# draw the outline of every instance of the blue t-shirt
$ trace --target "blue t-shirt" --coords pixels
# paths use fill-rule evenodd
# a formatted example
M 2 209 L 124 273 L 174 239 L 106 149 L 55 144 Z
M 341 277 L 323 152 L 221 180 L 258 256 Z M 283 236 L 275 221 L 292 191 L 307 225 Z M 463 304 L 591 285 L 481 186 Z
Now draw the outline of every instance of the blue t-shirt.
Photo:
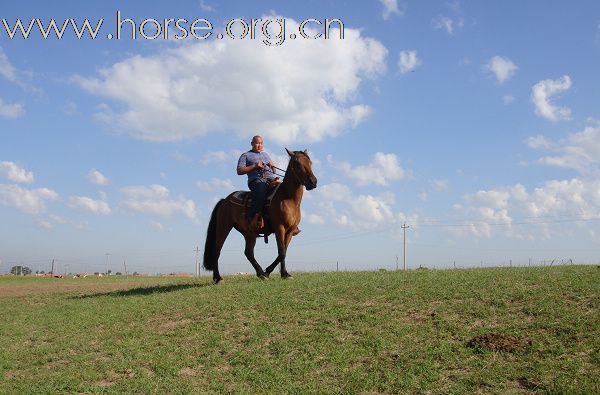
M 269 156 L 265 151 L 259 152 L 255 152 L 251 150 L 242 154 L 239 158 L 237 168 L 249 166 L 259 162 L 264 162 L 265 166 L 272 160 Z M 256 179 L 261 178 L 271 179 L 277 177 L 269 171 L 266 171 L 260 168 L 258 168 L 248 173 L 247 172 L 248 179 L 248 183 Z

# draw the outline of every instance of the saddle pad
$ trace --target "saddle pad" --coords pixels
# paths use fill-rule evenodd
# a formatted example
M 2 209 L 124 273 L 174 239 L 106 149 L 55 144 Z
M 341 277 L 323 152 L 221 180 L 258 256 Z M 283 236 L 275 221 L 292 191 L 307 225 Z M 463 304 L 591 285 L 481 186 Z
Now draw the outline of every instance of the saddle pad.
M 236 191 L 228 195 L 226 199 L 232 203 L 237 205 L 249 207 L 251 200 L 251 195 L 249 191 Z M 271 201 L 275 194 L 281 184 L 279 183 L 274 187 L 269 189 L 267 193 L 266 203 L 265 205 L 266 207 L 270 206 Z

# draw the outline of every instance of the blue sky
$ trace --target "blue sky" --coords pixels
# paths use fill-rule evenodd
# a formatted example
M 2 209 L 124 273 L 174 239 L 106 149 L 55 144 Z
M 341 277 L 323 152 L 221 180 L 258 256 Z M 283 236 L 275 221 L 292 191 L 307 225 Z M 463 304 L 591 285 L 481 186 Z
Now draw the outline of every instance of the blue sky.
M 0 105 L 0 272 L 22 262 L 36 270 L 48 270 L 51 259 L 72 271 L 102 271 L 107 263 L 117 272 L 126 260 L 129 269 L 141 272 L 194 272 L 195 247 L 203 247 L 207 220 L 215 202 L 232 191 L 246 188 L 245 178 L 235 174 L 235 163 L 255 133 L 264 135 L 266 149 L 280 166 L 286 166 L 285 149 L 309 149 L 320 187 L 304 195 L 302 233 L 293 240 L 287 259 L 290 271 L 347 269 L 395 268 L 396 256 L 402 256 L 402 223 L 407 223 L 408 267 L 476 266 L 572 259 L 577 262 L 599 262 L 600 227 L 600 6 L 597 2 L 533 1 L 382 1 L 220 2 L 193 0 L 169 5 L 163 2 L 61 2 L 60 7 L 46 2 L 11 3 L 0 8 Z M 140 25 L 145 19 L 186 18 L 185 28 L 201 17 L 214 26 L 208 39 L 175 39 L 173 29 L 168 39 L 129 38 L 129 24 L 122 27 L 122 40 L 106 38 L 116 32 L 116 12 Z M 266 46 L 261 39 L 217 37 L 233 19 L 285 20 L 286 40 L 279 46 Z M 35 20 L 28 39 L 8 34 L 18 18 L 26 26 L 37 17 L 45 29 L 52 18 L 60 26 L 71 17 L 80 25 L 85 17 L 94 25 L 103 18 L 97 37 L 77 39 L 70 24 L 62 37 L 43 39 Z M 303 20 L 341 19 L 345 38 L 290 39 Z M 242 237 L 233 232 L 227 242 L 221 259 L 223 272 L 252 271 L 242 253 Z M 257 245 L 257 255 L 263 267 L 275 258 L 275 243 Z M 319 26 L 311 21 L 306 31 L 314 36 Z M 157 30 L 148 22 L 146 36 Z M 239 21 L 231 34 L 241 34 Z

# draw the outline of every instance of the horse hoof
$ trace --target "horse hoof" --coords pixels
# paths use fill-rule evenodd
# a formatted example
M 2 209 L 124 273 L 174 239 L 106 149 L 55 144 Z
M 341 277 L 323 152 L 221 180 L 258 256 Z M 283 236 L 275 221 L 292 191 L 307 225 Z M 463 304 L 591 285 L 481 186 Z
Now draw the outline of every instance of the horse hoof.
M 219 277 L 220 278 L 214 278 L 213 281 L 215 285 L 222 283 L 223 279 Z
M 288 279 L 292 278 L 292 275 L 288 273 L 283 273 L 285 274 L 281 274 L 281 278 L 284 279 Z
M 264 274 L 261 274 L 257 276 L 260 280 L 266 280 L 268 279 L 268 275 Z

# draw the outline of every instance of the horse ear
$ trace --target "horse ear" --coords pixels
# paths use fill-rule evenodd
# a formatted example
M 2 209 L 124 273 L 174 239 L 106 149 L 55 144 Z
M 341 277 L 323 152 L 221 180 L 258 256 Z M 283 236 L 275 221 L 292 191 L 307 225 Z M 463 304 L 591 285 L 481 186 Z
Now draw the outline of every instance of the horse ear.
M 290 157 L 294 155 L 293 152 L 292 153 L 289 149 L 285 148 L 287 152 Z
M 307 149 L 306 149 L 302 152 L 305 152 L 303 153 L 307 155 Z

